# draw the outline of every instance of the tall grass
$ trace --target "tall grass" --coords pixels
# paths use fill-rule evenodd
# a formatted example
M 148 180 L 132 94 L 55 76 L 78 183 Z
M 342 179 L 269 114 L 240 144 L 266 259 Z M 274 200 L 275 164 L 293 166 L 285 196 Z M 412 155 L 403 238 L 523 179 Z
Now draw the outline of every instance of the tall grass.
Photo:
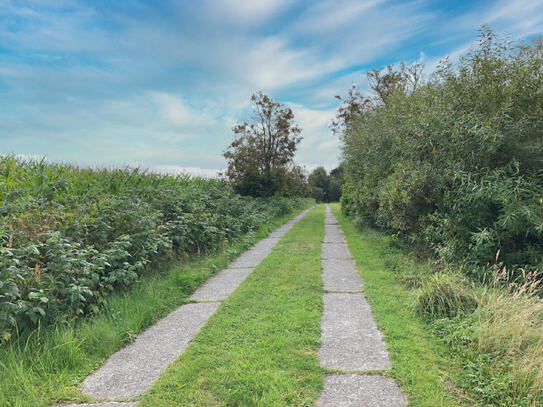
M 460 277 L 451 275 L 446 273 L 437 273 L 430 276 L 424 280 L 419 290 L 419 294 L 417 300 L 417 305 L 418 311 L 422 314 L 433 318 L 440 317 L 452 317 L 471 312 L 475 309 L 477 304 L 475 295 L 472 291 Z
M 540 296 L 540 281 L 535 273 L 531 276 L 515 277 L 504 268 L 495 267 L 493 281 L 486 285 L 469 282 L 460 273 L 442 272 L 428 278 L 415 292 L 417 296 L 417 310 L 433 324 L 435 330 L 446 342 L 461 361 L 462 367 L 456 383 L 473 395 L 475 404 L 487 406 L 501 406 L 534 407 L 543 405 L 543 302 Z

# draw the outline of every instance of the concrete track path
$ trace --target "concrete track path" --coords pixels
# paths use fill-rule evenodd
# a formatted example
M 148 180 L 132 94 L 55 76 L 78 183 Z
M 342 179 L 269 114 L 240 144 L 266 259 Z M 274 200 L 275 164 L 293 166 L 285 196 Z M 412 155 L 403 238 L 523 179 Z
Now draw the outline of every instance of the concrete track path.
M 335 217 L 327 206 L 325 221 L 325 232 L 321 257 L 325 293 L 323 297 L 324 309 L 321 326 L 322 344 L 318 354 L 321 365 L 331 372 L 325 376 L 323 393 L 317 403 L 317 407 L 405 407 L 407 402 L 401 390 L 395 382 L 382 374 L 391 364 L 383 341 L 363 292 L 363 282 L 357 271 L 346 244 L 343 233 Z M 270 252 L 277 243 L 308 211 L 304 211 L 268 236 L 239 257 L 226 268 L 210 279 L 191 296 L 192 302 L 180 307 L 139 335 L 136 340 L 114 354 L 96 371 L 83 381 L 81 391 L 96 401 L 90 403 L 58 405 L 65 407 L 136 407 L 140 396 L 144 394 L 167 368 L 173 362 L 184 352 L 193 338 L 226 299 Z
M 343 233 L 335 217 L 327 206 L 325 218 L 325 234 L 321 256 L 323 269 L 324 289 L 324 311 L 321 327 L 322 344 L 319 354 L 321 365 L 339 373 L 326 375 L 323 394 L 317 404 L 318 407 L 405 407 L 407 402 L 401 390 L 393 380 L 375 373 L 392 367 L 381 336 L 368 304 L 362 291 L 363 284 L 348 250 Z

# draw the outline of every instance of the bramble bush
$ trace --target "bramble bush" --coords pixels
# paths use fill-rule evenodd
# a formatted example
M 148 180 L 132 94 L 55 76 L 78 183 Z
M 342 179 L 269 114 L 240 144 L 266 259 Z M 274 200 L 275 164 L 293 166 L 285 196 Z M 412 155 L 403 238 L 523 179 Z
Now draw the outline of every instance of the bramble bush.
M 353 87 L 338 111 L 335 130 L 341 134 L 346 179 L 341 200 L 343 211 L 364 223 L 384 229 L 415 244 L 423 255 L 433 255 L 442 263 L 463 264 L 466 272 L 482 280 L 497 261 L 515 270 L 542 271 L 543 265 L 543 39 L 537 38 L 528 45 L 514 44 L 496 37 L 488 27 L 482 27 L 479 45 L 454 64 L 445 59 L 429 79 L 423 80 L 421 65 L 375 70 L 367 75 L 375 95 L 366 97 Z
M 148 268 L 166 260 L 185 255 L 202 254 L 220 249 L 224 243 L 248 233 L 274 218 L 284 215 L 307 204 L 307 200 L 277 197 L 262 199 L 238 196 L 224 181 L 178 176 L 149 174 L 136 169 L 99 170 L 83 169 L 68 165 L 48 164 L 43 161 L 25 161 L 7 156 L 0 158 L 0 340 L 8 340 L 14 332 L 75 318 L 97 311 L 113 291 L 123 290 L 133 285 Z

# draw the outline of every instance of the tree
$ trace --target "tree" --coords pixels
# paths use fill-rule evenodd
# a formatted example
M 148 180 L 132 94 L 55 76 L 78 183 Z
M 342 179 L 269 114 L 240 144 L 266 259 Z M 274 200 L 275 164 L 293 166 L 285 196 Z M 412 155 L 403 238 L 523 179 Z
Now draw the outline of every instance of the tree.
M 388 104 L 390 98 L 396 94 L 409 94 L 415 91 L 422 82 L 424 66 L 418 63 L 408 65 L 401 63 L 396 71 L 390 64 L 387 68 L 373 69 L 369 72 L 366 75 L 370 88 L 373 92 L 373 96 L 364 96 L 360 91 L 356 85 L 352 85 L 345 97 L 335 96 L 335 98 L 342 101 L 341 105 L 337 109 L 336 116 L 332 122 L 331 128 L 333 133 L 342 137 L 351 130 L 350 127 L 353 121 L 367 113 L 374 110 L 376 106 Z
M 228 161 L 227 176 L 238 193 L 255 196 L 288 195 L 290 190 L 284 186 L 292 182 L 293 176 L 292 172 L 299 173 L 298 169 L 293 160 L 298 145 L 302 139 L 300 135 L 302 129 L 295 124 L 292 110 L 259 91 L 251 96 L 253 115 L 249 121 L 245 121 L 234 126 L 233 131 L 235 135 L 234 139 L 223 155 Z
M 343 165 L 341 165 L 331 171 L 328 176 L 323 166 L 317 168 L 309 175 L 308 180 L 311 191 L 311 196 L 319 202 L 338 202 L 341 196 L 341 188 L 343 184 L 343 176 L 344 172 Z
M 328 202 L 329 179 L 325 169 L 321 166 L 316 168 L 309 176 L 308 180 L 311 188 L 313 198 L 319 202 Z
M 329 185 L 328 196 L 329 202 L 337 202 L 340 200 L 342 193 L 342 188 L 344 181 L 344 167 L 342 163 L 339 166 L 331 170 L 329 176 Z
M 464 269 L 479 278 L 486 278 L 489 266 L 498 260 L 519 275 L 529 270 L 543 270 L 543 208 L 541 196 L 543 189 L 543 39 L 536 39 L 530 44 L 513 45 L 508 39 L 499 39 L 488 27 L 483 27 L 479 44 L 456 62 L 442 61 L 430 77 L 422 78 L 420 65 L 371 71 L 368 79 L 373 93 L 365 97 L 354 88 L 350 90 L 339 109 L 336 121 L 341 132 L 342 156 L 345 161 L 345 183 L 342 196 L 342 209 L 368 225 L 380 227 L 415 244 L 424 256 L 434 254 L 439 262 L 463 262 Z

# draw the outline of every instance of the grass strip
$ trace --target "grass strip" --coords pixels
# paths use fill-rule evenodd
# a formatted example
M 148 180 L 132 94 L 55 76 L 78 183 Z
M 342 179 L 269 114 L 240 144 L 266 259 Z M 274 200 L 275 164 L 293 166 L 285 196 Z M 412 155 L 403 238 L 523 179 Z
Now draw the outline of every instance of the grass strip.
M 187 350 L 164 374 L 144 398 L 141 407 L 180 406 L 312 406 L 323 389 L 323 370 L 319 366 L 317 351 L 320 344 L 320 324 L 322 312 L 322 286 L 320 256 L 323 233 L 324 207 L 321 205 L 309 213 L 295 225 L 245 281 L 221 306 L 195 338 Z
M 410 291 L 402 287 L 394 273 L 387 270 L 386 264 L 389 259 L 401 255 L 398 250 L 391 248 L 385 235 L 369 229 L 359 231 L 349 219 L 341 214 L 339 205 L 335 204 L 330 206 L 345 234 L 349 249 L 356 262 L 357 267 L 364 281 L 364 293 L 371 307 L 379 328 L 383 333 L 393 366 L 391 373 L 408 397 L 410 407 L 448 407 L 461 405 L 446 386 L 448 379 L 454 376 L 457 368 L 452 358 L 447 357 L 448 351 L 442 341 L 432 334 L 428 325 L 417 316 L 413 308 L 413 297 Z
M 277 219 L 262 227 L 257 231 L 225 246 L 223 250 L 216 254 L 192 259 L 166 266 L 159 270 L 145 274 L 130 292 L 113 294 L 100 312 L 76 323 L 61 323 L 47 329 L 34 331 L 32 335 L 24 340 L 15 341 L 0 348 L 0 406 L 19 407 L 48 406 L 59 400 L 86 401 L 77 389 L 82 380 L 93 370 L 99 367 L 109 356 L 135 337 L 139 332 L 181 305 L 188 302 L 191 294 L 211 276 L 226 266 L 235 257 L 294 215 L 290 214 Z

